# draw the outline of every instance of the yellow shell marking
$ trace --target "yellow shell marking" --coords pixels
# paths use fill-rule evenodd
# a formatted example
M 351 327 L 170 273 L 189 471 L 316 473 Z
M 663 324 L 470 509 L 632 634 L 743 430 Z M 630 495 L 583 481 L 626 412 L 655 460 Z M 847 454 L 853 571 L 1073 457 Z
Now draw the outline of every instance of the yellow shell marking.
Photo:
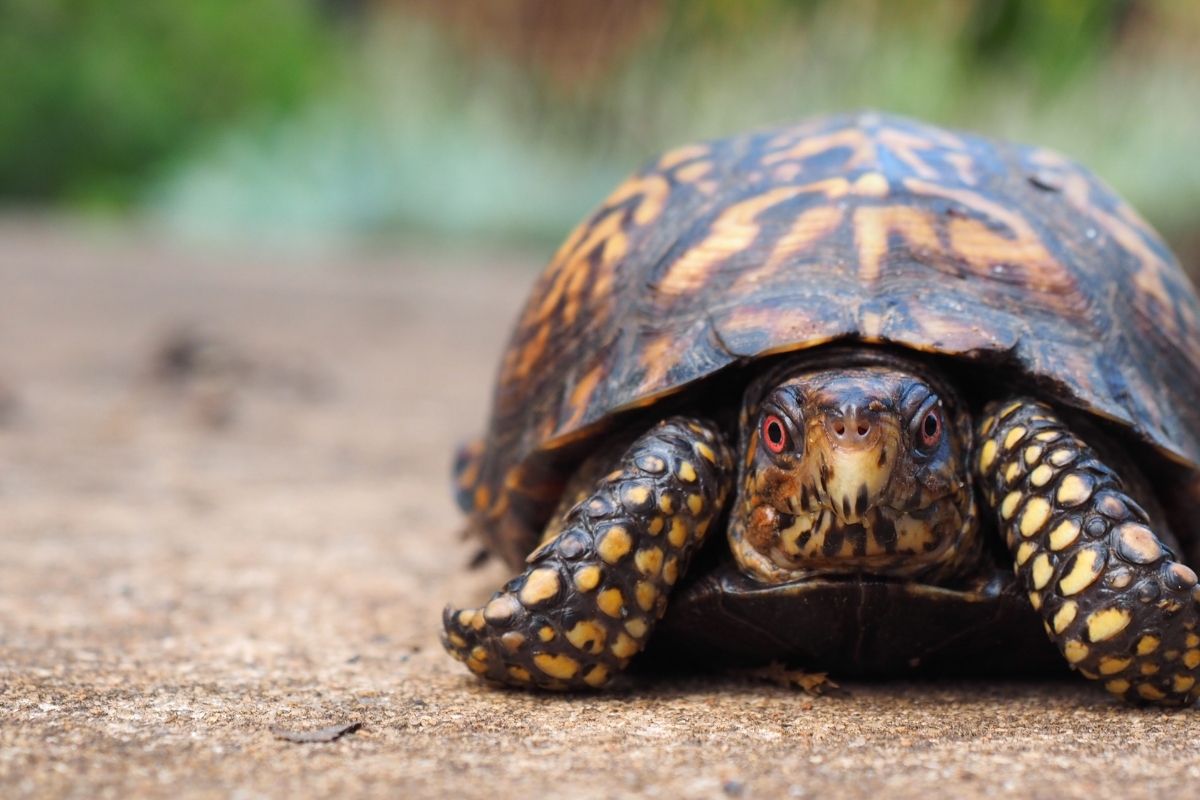
M 1021 474 L 1021 465 L 1015 461 L 1008 465 L 1005 471 L 1005 479 L 1008 484 L 1013 483 L 1016 478 Z
M 566 680 L 575 676 L 579 669 L 579 663 L 569 656 L 558 654 L 538 653 L 532 658 L 536 667 L 550 677 Z
M 1037 547 L 1034 543 L 1027 541 L 1021 543 L 1016 552 L 1015 561 L 1018 566 L 1023 566 L 1036 551 Z
M 1053 626 L 1054 632 L 1060 634 L 1073 622 L 1077 615 L 1078 607 L 1074 601 L 1066 601 L 1055 615 L 1053 619 Z
M 670 556 L 666 561 L 662 573 L 662 578 L 667 585 L 673 585 L 676 581 L 678 577 L 678 559 L 674 556 Z
M 1080 525 L 1078 521 L 1073 519 L 1067 519 L 1062 522 L 1053 529 L 1049 535 L 1048 542 L 1050 549 L 1054 551 L 1060 551 L 1076 541 L 1080 533 Z
M 507 668 L 508 675 L 519 682 L 526 683 L 531 680 L 531 674 L 524 668 L 517 666 L 511 666 Z
M 574 580 L 575 586 L 581 591 L 587 592 L 596 588 L 600 581 L 602 576 L 601 568 L 592 565 L 583 567 L 575 573 Z
M 1200 666 L 1200 650 L 1196 649 L 1189 649 L 1183 655 L 1183 662 L 1187 668 L 1194 669 L 1198 666 Z
M 671 496 L 667 494 L 663 494 L 660 498 L 659 505 L 661 511 L 666 514 L 671 514 L 674 510 L 674 505 Z
M 997 448 L 995 441 L 989 439 L 982 446 L 979 459 L 980 470 L 986 472 L 991 466 L 996 456 Z
M 1034 496 L 1028 501 L 1022 514 L 1019 525 L 1020 534 L 1027 538 L 1036 534 L 1045 524 L 1051 513 L 1050 504 L 1043 498 Z
M 697 442 L 694 446 L 694 448 L 701 456 L 703 458 L 710 463 L 716 463 L 716 457 L 714 451 L 706 444 L 702 442 Z
M 636 617 L 627 621 L 624 627 L 629 634 L 639 639 L 643 638 L 648 631 L 648 624 L 644 619 Z
M 1094 612 L 1088 616 L 1087 621 L 1088 639 L 1092 642 L 1098 642 L 1107 640 L 1118 634 L 1127 627 L 1131 620 L 1131 613 L 1124 609 L 1109 608 Z
M 664 527 L 664 519 L 659 516 L 655 516 L 650 522 L 647 529 L 648 533 L 652 536 L 656 536 L 661 533 Z
M 1067 596 L 1077 593 L 1093 583 L 1100 573 L 1097 553 L 1093 550 L 1083 550 L 1078 555 L 1070 572 L 1060 579 L 1058 585 L 1060 593 Z
M 616 564 L 629 553 L 632 547 L 632 539 L 626 529 L 620 526 L 614 526 L 605 531 L 597 547 L 597 551 L 602 560 L 610 564 Z
M 1172 687 L 1173 691 L 1180 693 L 1185 692 L 1192 688 L 1196 681 L 1195 677 L 1188 675 L 1178 674 L 1173 677 Z
M 678 467 L 677 474 L 680 479 L 685 482 L 694 482 L 697 478 L 697 474 L 693 465 L 687 461 L 682 461 Z
M 1039 459 L 1043 451 L 1041 446 L 1037 445 L 1032 445 L 1025 448 L 1023 455 L 1024 462 L 1027 468 L 1032 467 Z
M 559 588 L 559 578 L 556 570 L 549 568 L 540 568 L 533 571 L 528 575 L 519 595 L 521 602 L 528 606 L 532 606 L 545 601 L 557 595 Z
M 556 633 L 552 627 L 544 626 L 539 629 L 538 634 L 539 639 L 543 642 L 548 642 L 553 641 L 556 637 Z
M 1114 679 L 1105 683 L 1105 688 L 1111 693 L 1119 695 L 1123 695 L 1130 689 L 1130 684 L 1128 680 L 1122 679 Z
M 703 509 L 703 498 L 698 494 L 689 494 L 686 503 L 689 509 L 693 515 L 699 515 Z

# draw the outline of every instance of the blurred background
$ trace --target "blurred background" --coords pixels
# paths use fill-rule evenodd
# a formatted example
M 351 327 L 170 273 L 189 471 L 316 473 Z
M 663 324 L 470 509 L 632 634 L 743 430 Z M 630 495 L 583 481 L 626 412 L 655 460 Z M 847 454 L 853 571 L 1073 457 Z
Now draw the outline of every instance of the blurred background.
M 501 246 L 543 254 L 626 173 L 664 146 L 788 121 L 820 111 L 873 107 L 1056 147 L 1094 167 L 1160 229 L 1190 267 L 1200 262 L 1200 5 L 1188 0 L 315 0 L 124 0 L 3 0 L 0 13 L 0 202 L 7 208 L 118 224 L 129 221 L 193 240 L 307 250 L 356 243 L 485 249 Z

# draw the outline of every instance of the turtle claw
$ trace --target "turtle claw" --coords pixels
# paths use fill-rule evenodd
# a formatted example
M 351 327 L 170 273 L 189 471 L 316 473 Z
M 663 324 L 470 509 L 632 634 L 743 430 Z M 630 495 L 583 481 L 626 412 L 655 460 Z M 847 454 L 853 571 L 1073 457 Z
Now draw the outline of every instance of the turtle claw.
M 826 672 L 812 672 L 801 669 L 789 668 L 777 661 L 761 667 L 739 670 L 739 673 L 748 677 L 772 683 L 778 686 L 791 689 L 800 688 L 804 693 L 814 697 L 825 696 L 845 696 L 850 693 L 830 678 Z

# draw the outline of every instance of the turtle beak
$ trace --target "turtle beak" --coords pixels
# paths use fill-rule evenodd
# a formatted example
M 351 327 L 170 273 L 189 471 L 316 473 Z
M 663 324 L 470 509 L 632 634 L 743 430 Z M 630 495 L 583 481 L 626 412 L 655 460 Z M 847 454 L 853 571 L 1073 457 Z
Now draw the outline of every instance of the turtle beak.
M 899 427 L 894 415 L 853 405 L 846 405 L 827 411 L 817 423 L 819 427 L 809 438 L 816 446 L 820 483 L 824 488 L 830 508 L 843 524 L 858 523 L 865 513 L 878 504 L 889 484 L 897 450 Z

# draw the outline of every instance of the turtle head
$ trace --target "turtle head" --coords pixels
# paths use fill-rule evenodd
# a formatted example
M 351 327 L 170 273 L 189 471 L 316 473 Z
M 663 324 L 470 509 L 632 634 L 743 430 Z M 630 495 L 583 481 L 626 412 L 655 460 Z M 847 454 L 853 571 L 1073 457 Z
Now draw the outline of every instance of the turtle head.
M 863 573 L 903 576 L 946 577 L 973 563 L 980 550 L 969 468 L 970 423 L 931 381 L 898 366 L 869 365 L 801 372 L 770 383 L 746 408 L 743 418 L 743 456 L 740 495 L 730 527 L 731 546 L 742 567 L 755 576 L 776 582 L 814 574 Z

